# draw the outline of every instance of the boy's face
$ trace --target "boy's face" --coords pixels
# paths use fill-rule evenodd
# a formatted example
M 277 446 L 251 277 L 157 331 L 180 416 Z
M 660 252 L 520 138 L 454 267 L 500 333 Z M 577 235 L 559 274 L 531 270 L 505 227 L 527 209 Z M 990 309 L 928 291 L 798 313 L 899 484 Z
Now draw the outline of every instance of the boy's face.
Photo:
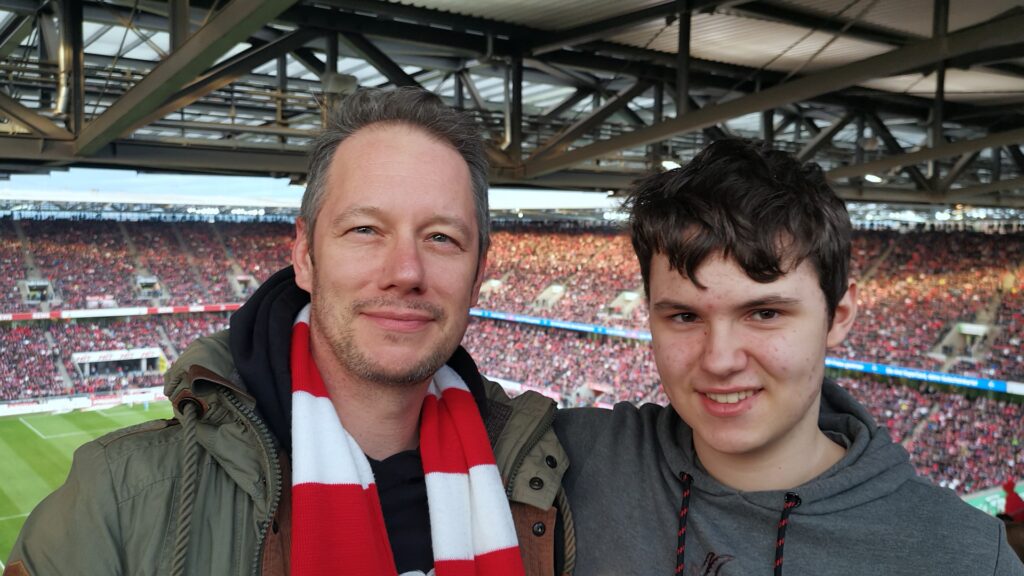
M 650 274 L 650 324 L 656 363 L 666 392 L 675 410 L 694 429 L 694 442 L 699 455 L 712 452 L 735 457 L 769 455 L 807 440 L 809 434 L 818 434 L 817 419 L 826 348 L 839 344 L 850 329 L 856 310 L 856 288 L 853 282 L 838 306 L 831 326 L 816 272 L 810 263 L 804 262 L 773 282 L 761 284 L 749 278 L 736 261 L 712 254 L 695 273 L 704 290 L 670 267 L 664 254 L 653 255 Z

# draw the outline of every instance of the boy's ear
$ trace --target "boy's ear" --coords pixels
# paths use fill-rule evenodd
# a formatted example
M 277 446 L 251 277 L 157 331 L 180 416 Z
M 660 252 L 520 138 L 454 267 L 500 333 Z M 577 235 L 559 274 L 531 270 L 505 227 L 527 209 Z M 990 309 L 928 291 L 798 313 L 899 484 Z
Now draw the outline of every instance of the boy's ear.
M 857 309 L 857 286 L 855 280 L 850 280 L 846 292 L 836 307 L 830 328 L 827 335 L 826 344 L 829 348 L 839 345 L 845 338 L 851 329 L 856 317 Z

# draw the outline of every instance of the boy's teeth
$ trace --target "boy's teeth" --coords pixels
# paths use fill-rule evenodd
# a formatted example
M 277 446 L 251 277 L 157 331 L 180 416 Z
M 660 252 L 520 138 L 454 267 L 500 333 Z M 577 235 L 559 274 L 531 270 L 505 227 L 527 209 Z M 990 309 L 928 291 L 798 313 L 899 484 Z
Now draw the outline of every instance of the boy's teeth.
M 734 393 L 722 394 L 707 393 L 706 396 L 716 402 L 730 404 L 736 403 L 753 395 L 754 391 L 746 391 Z

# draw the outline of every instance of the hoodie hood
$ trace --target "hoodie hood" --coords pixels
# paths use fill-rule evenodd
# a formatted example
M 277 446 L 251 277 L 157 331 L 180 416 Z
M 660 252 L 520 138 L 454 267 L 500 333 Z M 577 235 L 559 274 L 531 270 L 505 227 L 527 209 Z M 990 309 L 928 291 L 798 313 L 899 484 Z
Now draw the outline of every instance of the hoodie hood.
M 265 282 L 231 318 L 229 345 L 235 367 L 250 394 L 255 400 L 257 409 L 284 450 L 291 453 L 291 415 L 292 393 L 290 365 L 290 350 L 292 327 L 296 316 L 310 300 L 310 294 L 295 284 L 294 268 L 290 266 L 277 272 Z M 459 347 L 447 362 L 459 375 L 470 389 L 485 421 L 487 405 L 482 379 L 475 364 L 467 352 Z
M 782 510 L 787 492 L 799 494 L 801 505 L 794 513 L 803 515 L 827 514 L 859 506 L 870 501 L 888 496 L 915 476 L 907 452 L 900 446 L 892 442 L 886 429 L 875 423 L 870 414 L 843 389 L 827 378 L 823 384 L 819 420 L 819 427 L 828 435 L 846 445 L 846 455 L 831 468 L 811 481 L 789 490 L 741 492 L 720 483 L 700 466 L 693 448 L 692 430 L 679 419 L 674 410 L 663 410 L 657 425 L 665 460 L 673 469 L 691 474 L 693 489 L 714 496 L 738 496 L 753 505 L 772 510 Z

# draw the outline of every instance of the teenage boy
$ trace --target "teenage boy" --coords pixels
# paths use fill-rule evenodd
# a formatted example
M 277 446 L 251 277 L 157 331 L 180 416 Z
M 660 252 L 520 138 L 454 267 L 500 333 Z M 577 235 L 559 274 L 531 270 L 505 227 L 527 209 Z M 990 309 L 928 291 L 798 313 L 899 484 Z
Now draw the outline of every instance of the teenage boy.
M 906 454 L 849 394 L 824 377 L 825 350 L 840 343 L 852 327 L 857 309 L 856 285 L 848 276 L 851 229 L 848 213 L 815 165 L 801 165 L 787 154 L 728 139 L 712 144 L 683 168 L 641 180 L 628 201 L 631 234 L 647 292 L 655 360 L 671 407 L 619 405 L 612 411 L 592 409 L 561 411 L 555 425 L 572 462 L 565 481 L 576 524 L 578 574 L 745 576 L 762 574 L 915 576 L 923 574 L 1024 575 L 1024 568 L 1009 548 L 1002 523 L 963 503 L 955 494 L 916 477 Z

